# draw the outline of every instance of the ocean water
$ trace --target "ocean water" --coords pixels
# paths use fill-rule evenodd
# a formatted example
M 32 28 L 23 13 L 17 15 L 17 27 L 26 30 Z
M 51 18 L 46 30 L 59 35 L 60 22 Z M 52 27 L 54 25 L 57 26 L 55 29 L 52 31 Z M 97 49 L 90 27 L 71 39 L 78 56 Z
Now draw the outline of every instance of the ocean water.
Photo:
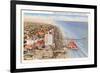
M 69 57 L 74 58 L 79 58 L 88 57 L 88 22 L 75 22 L 61 21 L 56 21 L 56 24 L 61 30 L 65 39 L 67 40 L 68 38 L 68 40 L 71 39 L 69 40 L 74 39 L 77 46 L 78 46 L 77 50 L 73 49 L 69 49 L 68 53 L 69 55 Z

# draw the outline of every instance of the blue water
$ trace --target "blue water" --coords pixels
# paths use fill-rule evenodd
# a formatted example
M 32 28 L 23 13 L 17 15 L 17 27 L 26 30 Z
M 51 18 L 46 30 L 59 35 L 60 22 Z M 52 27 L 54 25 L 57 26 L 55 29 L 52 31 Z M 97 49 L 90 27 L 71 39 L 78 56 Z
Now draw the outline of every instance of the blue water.
M 88 23 L 86 22 L 75 22 L 61 21 L 56 21 L 57 26 L 62 29 L 64 30 L 62 31 L 64 34 L 65 39 L 69 38 L 72 39 L 81 39 L 79 40 L 75 40 L 75 42 L 78 47 L 78 49 L 77 50 L 73 49 L 69 49 L 69 52 L 68 53 L 71 58 L 78 58 L 87 57 L 88 55 Z M 84 38 L 86 39 L 83 39 Z
M 69 56 L 72 58 L 76 58 L 87 57 L 88 55 L 88 44 L 85 44 L 88 43 L 85 41 L 87 40 L 83 40 L 81 41 L 76 41 L 75 43 L 77 44 L 78 48 L 77 50 L 71 49 L 69 51 Z M 86 42 L 86 43 L 82 43 L 85 42 Z
M 61 32 L 64 32 L 66 38 L 67 37 L 77 39 L 85 37 L 88 37 L 88 23 L 86 22 L 75 22 L 61 21 L 56 21 L 57 26 L 62 29 L 64 30 Z

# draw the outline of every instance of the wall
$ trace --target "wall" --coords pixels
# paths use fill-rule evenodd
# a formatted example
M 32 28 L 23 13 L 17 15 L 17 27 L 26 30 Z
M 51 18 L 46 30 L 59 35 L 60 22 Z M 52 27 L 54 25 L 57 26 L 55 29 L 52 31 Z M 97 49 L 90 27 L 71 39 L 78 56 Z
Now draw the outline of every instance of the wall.
M 10 67 L 10 0 L 0 0 L 0 73 L 9 73 Z M 100 32 L 99 34 L 100 28 L 99 30 L 100 24 L 99 26 L 100 21 L 99 18 L 100 20 L 100 7 L 99 3 L 100 4 L 99 0 L 33 0 L 36 1 L 42 1 L 49 2 L 68 3 L 83 4 L 98 5 L 98 37 L 100 37 Z M 74 72 L 78 73 L 82 72 L 80 73 L 88 73 L 86 72 L 93 73 L 99 73 L 100 71 L 100 52 L 99 54 L 100 48 L 99 50 L 100 46 L 99 44 L 100 42 L 100 38 L 98 38 L 98 67 L 96 68 L 92 68 L 78 69 L 63 70 L 53 71 L 47 71 L 37 72 L 40 73 L 45 73 L 43 72 L 48 73 L 56 73 L 54 72 L 62 73 L 60 72 L 69 73 L 74 73 Z

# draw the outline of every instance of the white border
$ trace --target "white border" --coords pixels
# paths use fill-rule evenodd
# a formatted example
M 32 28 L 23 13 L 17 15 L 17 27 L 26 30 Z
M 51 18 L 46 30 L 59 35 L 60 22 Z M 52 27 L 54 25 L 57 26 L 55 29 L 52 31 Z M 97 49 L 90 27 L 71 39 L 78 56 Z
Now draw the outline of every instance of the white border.
M 60 66 L 64 66 L 79 65 L 94 64 L 94 42 L 93 44 L 94 40 L 94 10 L 92 9 L 76 8 L 64 7 L 56 7 L 42 6 L 26 5 L 16 5 L 16 67 L 17 69 L 24 68 L 31 68 L 46 67 Z M 88 49 L 89 49 L 88 52 L 88 58 L 83 58 L 67 59 L 59 59 L 53 60 L 55 59 L 49 60 L 38 60 L 22 63 L 21 61 L 20 54 L 21 56 L 20 49 L 20 45 L 21 47 L 20 43 L 21 43 L 20 39 L 21 41 L 20 34 L 21 29 L 20 31 L 21 26 L 20 28 L 21 22 L 20 23 L 21 17 L 20 19 L 21 15 L 21 9 L 24 9 L 37 10 L 37 11 L 42 9 L 43 10 L 58 11 L 66 11 L 81 12 L 89 12 L 90 14 L 88 15 L 89 19 L 88 21 L 89 25 L 87 26 L 89 26 L 88 31 L 89 32 L 88 35 L 88 42 L 89 40 Z

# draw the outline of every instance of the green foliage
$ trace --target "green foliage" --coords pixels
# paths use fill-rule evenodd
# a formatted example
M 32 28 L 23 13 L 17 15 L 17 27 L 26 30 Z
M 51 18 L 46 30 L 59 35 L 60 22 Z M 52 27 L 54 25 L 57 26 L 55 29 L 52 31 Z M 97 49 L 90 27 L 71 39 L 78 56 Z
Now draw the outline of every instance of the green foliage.
M 32 35 L 37 35 L 35 34 L 39 31 L 41 31 L 45 33 L 52 28 L 54 28 L 54 26 L 49 24 L 44 24 L 36 23 L 28 22 L 24 24 L 24 33 L 30 35 L 28 36 L 32 37 Z M 26 32 L 27 32 L 28 33 L 26 33 Z M 40 37 L 40 36 L 39 35 L 39 37 Z

